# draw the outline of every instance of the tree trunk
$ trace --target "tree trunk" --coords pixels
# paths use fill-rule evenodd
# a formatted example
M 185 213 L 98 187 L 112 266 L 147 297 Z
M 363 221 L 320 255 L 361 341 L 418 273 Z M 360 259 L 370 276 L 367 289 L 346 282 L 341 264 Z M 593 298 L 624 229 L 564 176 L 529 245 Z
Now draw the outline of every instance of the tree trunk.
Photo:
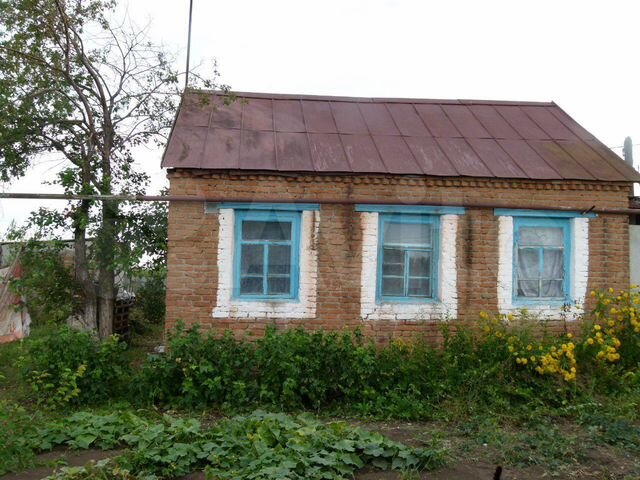
M 98 260 L 99 268 L 98 289 L 99 321 L 99 334 L 100 338 L 104 339 L 113 334 L 113 325 L 116 295 L 115 286 L 115 267 L 114 263 L 115 259 L 114 251 L 116 238 L 116 227 L 115 223 L 118 212 L 118 208 L 117 203 L 110 201 L 103 201 L 102 210 L 102 224 L 98 236 Z
M 113 270 L 109 269 L 101 269 L 99 276 L 99 296 L 98 300 L 99 314 L 99 337 L 104 340 L 113 334 L 113 330 L 115 303 L 115 276 Z
M 89 266 L 87 257 L 86 236 L 86 221 L 89 211 L 89 201 L 82 201 L 80 208 L 76 213 L 76 217 L 74 223 L 74 268 L 75 278 L 82 290 L 83 296 L 83 307 L 81 321 L 85 329 L 97 331 L 97 307 L 95 287 L 93 279 L 89 271 Z

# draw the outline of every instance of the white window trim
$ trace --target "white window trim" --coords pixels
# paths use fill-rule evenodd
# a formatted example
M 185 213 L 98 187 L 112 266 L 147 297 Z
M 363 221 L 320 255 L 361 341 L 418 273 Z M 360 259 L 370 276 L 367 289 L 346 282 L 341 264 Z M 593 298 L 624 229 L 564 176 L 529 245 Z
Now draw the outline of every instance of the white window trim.
M 363 320 L 372 320 L 414 321 L 452 319 L 457 317 L 458 305 L 457 280 L 457 259 L 456 242 L 458 222 L 458 215 L 447 214 L 440 217 L 440 242 L 438 284 L 439 302 L 422 302 L 414 304 L 405 302 L 391 303 L 377 303 L 376 298 L 379 231 L 379 217 L 377 212 L 360 212 L 362 231 L 361 303 L 360 315 Z
M 525 309 L 531 314 L 541 319 L 558 320 L 562 319 L 574 320 L 584 313 L 584 301 L 587 289 L 589 265 L 589 218 L 574 218 L 570 219 L 571 231 L 571 267 L 570 277 L 571 281 L 570 290 L 573 304 L 564 306 L 555 304 L 533 303 L 525 305 L 514 305 L 513 298 L 513 246 L 514 224 L 512 216 L 499 216 L 499 257 L 497 291 L 499 312 L 504 315 L 515 314 Z
M 316 317 L 317 287 L 318 264 L 317 259 L 317 242 L 319 230 L 320 211 L 302 211 L 300 239 L 299 284 L 298 300 L 294 301 L 281 300 L 265 301 L 244 301 L 233 298 L 234 232 L 235 216 L 233 208 L 221 208 L 218 213 L 219 230 L 218 245 L 218 285 L 216 306 L 212 310 L 212 318 L 240 318 L 249 319 L 268 318 L 307 319 Z

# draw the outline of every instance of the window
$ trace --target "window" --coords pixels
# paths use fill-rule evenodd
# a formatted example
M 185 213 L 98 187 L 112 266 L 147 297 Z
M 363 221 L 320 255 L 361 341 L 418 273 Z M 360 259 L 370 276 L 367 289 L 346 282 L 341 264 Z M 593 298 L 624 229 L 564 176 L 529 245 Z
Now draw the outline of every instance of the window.
M 378 265 L 378 299 L 382 301 L 426 301 L 435 299 L 437 295 L 437 280 L 438 246 L 438 216 L 401 214 L 380 214 Z
M 299 255 L 300 211 L 257 210 L 253 211 L 236 210 L 234 262 L 234 297 L 244 299 L 293 299 L 297 297 Z
M 514 225 L 514 299 L 519 300 L 567 301 L 570 296 L 569 292 L 570 280 L 570 219 L 552 218 L 523 218 L 515 217 Z

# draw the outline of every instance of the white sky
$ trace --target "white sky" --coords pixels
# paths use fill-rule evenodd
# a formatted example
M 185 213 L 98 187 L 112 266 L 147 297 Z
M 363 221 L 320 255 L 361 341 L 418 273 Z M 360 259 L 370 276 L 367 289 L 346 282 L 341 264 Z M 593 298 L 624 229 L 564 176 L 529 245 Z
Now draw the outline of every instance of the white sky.
M 232 1 L 194 0 L 192 47 L 192 65 L 216 57 L 224 83 L 239 91 L 380 97 L 403 97 L 554 101 L 611 148 L 621 146 L 626 135 L 640 143 L 640 48 L 638 23 L 640 4 L 637 0 L 482 0 L 325 0 L 321 1 L 287 0 L 236 0 Z M 151 21 L 151 36 L 177 55 L 180 68 L 184 68 L 189 0 L 128 0 L 129 16 L 142 26 Z M 4 191 L 41 192 L 53 189 L 40 184 L 54 164 L 48 161 L 21 180 L 0 187 Z M 39 202 L 0 199 L 0 234 L 12 219 L 22 221 Z M 152 175 L 155 191 L 166 183 L 159 167 L 162 151 L 149 151 L 140 153 L 140 166 Z M 640 147 L 635 148 L 636 164 L 640 162 Z

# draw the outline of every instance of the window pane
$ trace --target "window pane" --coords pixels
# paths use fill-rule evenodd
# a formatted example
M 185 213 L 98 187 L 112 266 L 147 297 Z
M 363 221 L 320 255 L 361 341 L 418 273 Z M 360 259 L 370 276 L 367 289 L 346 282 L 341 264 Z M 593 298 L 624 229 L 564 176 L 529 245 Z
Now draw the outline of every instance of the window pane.
M 264 245 L 245 245 L 247 244 L 241 246 L 241 275 L 250 274 L 256 274 L 263 275 Z
M 564 276 L 564 251 L 561 249 L 550 250 L 546 249 L 543 252 L 543 266 L 542 279 L 562 279 Z
M 535 249 L 518 249 L 517 268 L 517 279 L 533 279 L 537 280 L 539 276 L 539 250 Z
M 405 254 L 404 250 L 400 249 L 384 248 L 383 251 L 383 266 L 382 264 L 383 275 L 404 276 L 404 268 Z
M 539 297 L 538 282 L 537 280 L 531 281 L 527 280 L 523 281 L 518 281 L 518 296 L 527 297 Z
M 268 277 L 267 281 L 268 285 L 268 295 L 286 294 L 290 294 L 290 277 L 286 276 L 287 277 Z
M 544 227 L 521 227 L 519 230 L 519 244 L 522 246 L 555 246 L 562 247 L 564 244 L 564 236 L 562 228 Z
M 409 256 L 410 258 L 410 263 L 409 276 L 414 277 L 431 277 L 431 252 L 410 252 Z
M 541 297 L 563 297 L 563 280 L 554 280 L 544 281 L 544 279 L 541 283 Z
M 268 266 L 268 273 L 273 274 L 291 274 L 291 247 L 287 245 L 269 245 Z
M 263 277 L 241 277 L 240 282 L 240 294 L 263 294 Z
M 428 224 L 415 223 L 400 223 L 384 222 L 384 243 L 401 244 L 405 244 L 430 246 L 432 241 L 432 225 Z
M 426 278 L 409 278 L 408 295 L 410 296 L 414 296 L 431 297 L 431 283 L 430 279 Z
M 246 220 L 242 222 L 242 238 L 245 240 L 271 240 L 276 241 L 291 240 L 291 222 L 263 221 L 258 221 Z
M 388 277 L 382 277 L 382 296 L 404 296 L 404 278 Z

